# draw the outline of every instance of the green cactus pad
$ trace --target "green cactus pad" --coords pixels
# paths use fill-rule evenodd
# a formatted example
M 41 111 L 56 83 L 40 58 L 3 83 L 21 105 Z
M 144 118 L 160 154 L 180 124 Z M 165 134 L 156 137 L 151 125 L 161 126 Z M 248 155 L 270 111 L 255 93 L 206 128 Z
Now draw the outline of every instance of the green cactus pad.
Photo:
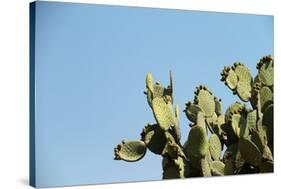
M 201 127 L 205 128 L 205 120 L 203 112 L 198 112 L 197 116 L 196 125 Z
M 221 99 L 217 98 L 217 97 L 214 98 L 215 102 L 215 114 L 216 112 L 217 116 L 220 116 L 222 113 L 222 108 Z
M 231 90 L 235 90 L 237 86 L 238 80 L 238 78 L 236 74 L 232 68 L 230 67 L 224 67 L 224 68 L 221 73 L 221 81 L 223 81 Z
M 180 105 L 176 104 L 175 109 L 175 116 L 178 121 L 179 119 L 179 106 Z
M 261 152 L 263 151 L 264 147 L 266 144 L 266 136 L 264 132 L 262 131 L 253 130 L 251 136 L 251 140 L 258 148 Z
M 238 143 L 234 143 L 230 145 L 229 145 L 225 152 L 223 156 L 223 161 L 225 162 L 229 161 L 233 162 L 233 166 L 236 168 L 242 167 L 245 162 L 244 158 L 243 160 L 240 153 L 238 149 Z
M 192 127 L 189 133 L 186 147 L 184 150 L 188 156 L 193 156 L 198 158 L 202 158 L 208 153 L 208 149 L 209 147 L 207 134 L 205 128 L 199 126 L 195 126 L 193 127 Z
M 223 162 L 219 161 L 214 161 L 210 164 L 211 170 L 211 172 L 213 176 L 223 176 L 224 174 L 225 164 Z
M 273 111 L 274 109 L 274 105 L 272 104 L 268 106 L 264 112 L 262 123 L 262 126 L 263 124 L 266 128 L 266 131 L 267 135 L 268 143 L 273 143 L 273 139 L 274 123 L 273 117 L 274 115 Z
M 233 114 L 239 113 L 239 112 L 243 107 L 243 106 L 240 102 L 236 102 L 232 104 L 231 104 L 226 111 L 225 116 L 225 122 L 227 123 L 231 122 L 231 118 Z
M 232 123 L 231 121 L 232 128 L 237 137 L 240 137 L 240 126 L 242 125 L 246 125 L 246 121 L 245 120 L 241 114 L 234 114 L 232 117 Z
M 274 171 L 273 161 L 264 161 L 266 162 L 262 162 L 260 166 L 259 166 L 261 174 L 262 173 L 270 173 Z
M 219 136 L 222 136 L 222 130 L 221 126 L 225 124 L 225 120 L 224 115 L 223 113 L 222 115 L 218 116 L 216 120 L 213 122 L 212 127 L 212 128 L 214 132 L 215 133 Z
M 166 144 L 166 145 L 162 152 L 162 155 L 167 155 L 171 158 L 173 159 L 177 159 L 180 156 L 182 156 L 181 150 L 178 144 L 176 143 L 175 143 L 168 141 Z
M 172 71 L 170 69 L 170 83 L 169 87 L 171 91 L 171 95 L 172 97 L 173 89 L 173 82 L 172 75 Z
M 269 102 L 269 104 L 272 103 L 273 99 L 273 94 L 270 88 L 265 86 L 261 88 L 260 91 L 260 98 L 261 108 L 262 112 L 264 112 L 268 104 Z
M 185 170 L 185 164 L 186 164 L 184 159 L 180 157 L 179 157 L 176 159 L 171 159 L 173 160 L 166 158 L 168 157 L 163 157 L 162 165 L 163 169 L 163 176 L 162 174 L 163 179 L 183 178 L 184 178 Z
M 228 160 L 230 161 L 226 161 L 225 164 L 224 171 L 224 175 L 233 175 L 234 173 L 234 167 L 232 161 Z
M 218 160 L 220 159 L 222 146 L 219 138 L 216 134 L 212 134 L 210 137 L 209 142 L 209 148 L 211 156 L 213 159 L 214 160 Z
M 244 65 L 240 63 L 234 63 L 233 68 L 234 70 L 236 75 L 237 75 L 239 83 L 240 82 L 242 81 L 248 83 L 250 86 L 252 82 L 252 77 L 249 69 Z
M 244 116 L 244 115 L 239 114 L 235 114 L 235 115 L 239 115 L 237 120 L 236 118 L 235 121 L 233 120 L 233 116 L 232 119 L 232 127 L 236 127 L 237 126 L 233 125 L 234 124 L 239 124 L 237 125 L 239 128 L 239 133 L 237 133 L 239 137 L 240 138 L 244 138 L 248 137 L 249 133 L 249 130 L 247 126 L 247 121 Z M 233 122 L 233 121 L 235 122 L 233 123 Z
M 214 126 L 213 125 L 216 121 L 218 117 L 217 118 L 217 114 L 214 113 L 212 117 L 208 117 L 206 118 L 202 117 L 204 118 L 204 122 L 206 122 L 206 124 L 210 127 Z
M 271 56 L 265 56 L 267 57 L 263 57 L 257 65 L 258 71 L 259 69 L 259 75 L 258 73 L 259 79 L 264 85 L 268 86 L 272 86 L 273 84 L 274 79 L 273 60 Z
M 154 91 L 153 86 L 153 77 L 151 73 L 148 73 L 146 77 L 146 86 L 153 94 L 153 89 Z
M 159 125 L 163 130 L 167 130 L 172 126 L 176 124 L 174 118 L 174 114 L 172 110 L 169 106 L 164 100 L 163 98 L 157 97 L 152 100 L 152 107 L 154 116 L 157 121 L 157 122 Z
M 162 85 L 158 82 L 156 82 L 153 86 L 153 93 L 151 90 L 147 90 L 145 93 L 147 96 L 147 100 L 150 107 L 152 107 L 152 100 L 157 97 L 164 97 L 165 93 L 165 88 L 161 86 Z
M 159 97 L 163 97 L 164 95 L 164 87 L 162 87 L 160 83 L 156 83 L 155 85 L 154 83 L 153 90 L 153 96 L 154 98 Z
M 238 82 L 238 78 L 235 72 L 231 69 L 230 69 L 226 78 L 225 81 L 228 87 L 232 90 L 234 90 L 237 86 Z
M 197 170 L 201 170 L 201 163 L 200 162 L 202 158 L 197 157 L 190 155 L 188 156 L 191 167 L 197 169 Z
M 273 156 L 270 148 L 266 145 L 265 145 L 262 151 L 262 156 L 263 160 L 267 160 L 268 162 L 268 160 L 273 161 Z
M 256 110 L 252 110 L 254 111 L 248 113 L 247 116 L 246 120 L 247 128 L 251 131 L 256 128 L 257 118 L 257 114 Z
M 209 177 L 213 175 L 211 175 L 211 171 L 208 161 L 205 159 L 207 158 L 202 158 L 200 161 L 201 166 L 202 174 L 204 177 Z
M 256 109 L 257 107 L 258 102 L 258 98 L 257 97 L 262 86 L 262 84 L 257 78 L 254 82 L 253 87 L 252 85 L 251 97 L 250 102 L 252 106 L 252 107 Z
M 118 145 L 117 146 L 114 150 L 115 158 L 117 160 L 122 160 L 126 161 L 131 162 L 137 161 L 143 158 L 146 152 L 146 146 L 144 142 L 142 141 L 122 141 L 122 143 Z
M 251 88 L 252 90 L 251 84 L 245 81 L 239 81 L 237 85 L 237 89 L 236 90 L 240 99 L 245 102 L 249 101 L 249 100 L 251 97 Z
M 173 136 L 169 133 L 165 133 L 157 124 L 153 125 L 149 125 L 149 123 L 143 130 L 141 134 L 142 141 L 144 141 L 150 151 L 156 154 L 162 154 L 166 144 L 167 144 L 168 140 L 167 138 L 173 142 Z M 167 137 L 168 135 L 170 137 Z
M 205 87 L 200 85 L 195 93 L 197 94 L 195 98 L 195 103 L 199 105 L 203 112 L 206 117 L 210 117 L 214 114 L 215 110 L 215 102 L 214 97 L 210 91 Z M 198 103 L 196 103 L 197 100 Z
M 188 119 L 192 122 L 196 122 L 197 118 L 198 111 L 199 112 L 201 111 L 202 113 L 202 108 L 201 110 L 200 106 L 197 105 L 189 102 L 189 103 L 186 104 L 186 107 L 184 111 L 185 112 Z
M 258 148 L 251 140 L 242 138 L 239 141 L 238 147 L 242 157 L 245 161 L 255 166 L 259 166 L 261 162 L 262 158 L 262 155 L 259 149 Z

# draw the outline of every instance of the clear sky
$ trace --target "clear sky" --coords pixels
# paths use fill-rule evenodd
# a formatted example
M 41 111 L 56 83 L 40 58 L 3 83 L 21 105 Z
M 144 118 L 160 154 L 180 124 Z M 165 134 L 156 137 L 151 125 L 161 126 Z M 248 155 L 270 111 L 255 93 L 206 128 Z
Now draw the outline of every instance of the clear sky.
M 161 157 L 148 152 L 142 160 L 134 163 L 113 160 L 113 148 L 124 139 L 139 139 L 141 130 L 146 123 L 155 123 L 154 119 L 143 92 L 145 88 L 145 77 L 147 72 L 152 72 L 155 79 L 168 86 L 169 76 L 169 70 L 172 68 L 175 88 L 175 102 L 179 104 L 181 111 L 180 125 L 182 129 L 182 143 L 187 139 L 189 122 L 182 111 L 187 100 L 193 100 L 193 94 L 195 87 L 201 84 L 207 85 L 216 96 L 222 98 L 224 111 L 232 102 L 239 100 L 220 80 L 220 73 L 224 65 L 231 65 L 235 60 L 246 64 L 256 75 L 256 62 L 264 55 L 273 54 L 273 16 L 245 15 L 176 10 L 81 4 L 37 2 L 35 43 L 36 83 L 36 156 L 37 182 L 39 186 L 71 185 L 133 181 L 158 180 L 162 178 Z

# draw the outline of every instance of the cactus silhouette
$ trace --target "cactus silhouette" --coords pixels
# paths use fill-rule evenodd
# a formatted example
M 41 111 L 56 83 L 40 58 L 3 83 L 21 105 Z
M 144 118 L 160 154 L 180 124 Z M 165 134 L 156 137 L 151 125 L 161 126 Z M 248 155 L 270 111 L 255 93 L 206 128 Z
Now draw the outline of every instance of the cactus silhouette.
M 194 100 L 186 103 L 184 111 L 190 123 L 191 128 L 186 141 L 183 145 L 180 142 L 181 136 L 179 124 L 179 105 L 174 105 L 172 73 L 170 71 L 170 83 L 168 87 L 164 87 L 158 82 L 154 83 L 152 74 L 148 73 L 146 77 L 146 89 L 144 93 L 147 97 L 147 101 L 152 111 L 156 121 L 156 124 L 148 124 L 142 129 L 140 140 L 127 141 L 123 141 L 114 148 L 115 159 L 132 162 L 137 161 L 144 157 L 147 149 L 156 154 L 162 156 L 163 179 L 208 176 L 216 176 L 255 173 L 273 172 L 273 109 L 274 105 L 273 100 L 273 92 L 274 86 L 273 82 L 274 74 L 273 67 L 274 61 L 271 56 L 264 56 L 257 64 L 258 74 L 253 78 L 248 68 L 243 64 L 236 62 L 231 67 L 224 67 L 221 73 L 221 79 L 232 92 L 239 97 L 242 102 L 235 102 L 228 107 L 224 114 L 222 111 L 221 99 L 217 97 L 205 86 L 196 87 Z

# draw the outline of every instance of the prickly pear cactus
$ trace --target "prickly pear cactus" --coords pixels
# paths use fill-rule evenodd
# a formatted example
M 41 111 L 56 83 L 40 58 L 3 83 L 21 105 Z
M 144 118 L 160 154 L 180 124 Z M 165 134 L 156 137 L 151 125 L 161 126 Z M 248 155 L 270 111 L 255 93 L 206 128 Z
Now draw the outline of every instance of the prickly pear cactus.
M 183 146 L 180 141 L 181 137 L 179 122 L 179 105 L 174 105 L 172 72 L 170 70 L 170 81 L 167 87 L 162 86 L 159 82 L 154 82 L 152 74 L 148 73 L 146 77 L 146 89 L 144 93 L 146 96 L 148 104 L 151 109 L 155 119 L 155 123 L 146 125 L 142 130 L 140 140 L 123 141 L 114 148 L 115 159 L 133 162 L 142 159 L 145 155 L 148 148 L 152 153 L 162 156 L 163 179 L 195 177 L 203 177 L 242 174 L 253 173 L 264 173 L 273 172 L 274 163 L 273 152 L 273 114 L 274 102 L 273 98 L 274 80 L 274 70 L 273 72 L 274 61 L 271 56 L 265 56 L 258 61 L 257 65 L 258 73 L 254 78 L 251 74 L 250 70 L 242 63 L 236 62 L 231 66 L 224 67 L 221 73 L 221 79 L 225 84 L 241 101 L 237 101 L 230 105 L 224 113 L 222 107 L 222 100 L 214 95 L 206 86 L 201 85 L 196 87 L 193 100 L 186 103 L 183 111 L 190 122 L 190 131 Z M 250 102 L 245 105 L 244 102 Z

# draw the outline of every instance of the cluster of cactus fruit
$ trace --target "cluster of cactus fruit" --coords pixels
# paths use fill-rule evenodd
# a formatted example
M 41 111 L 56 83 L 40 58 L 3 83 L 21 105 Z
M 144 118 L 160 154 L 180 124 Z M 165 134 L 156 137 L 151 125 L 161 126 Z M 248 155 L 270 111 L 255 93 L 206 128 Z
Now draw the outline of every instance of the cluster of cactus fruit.
M 224 67 L 221 73 L 221 79 L 230 90 L 240 98 L 243 103 L 237 101 L 228 107 L 224 114 L 222 111 L 221 99 L 217 98 L 206 86 L 200 86 L 196 88 L 194 100 L 187 102 L 184 111 L 190 122 L 190 130 L 186 142 L 182 145 L 180 142 L 181 136 L 179 124 L 179 109 L 178 105 L 174 105 L 172 75 L 170 71 L 170 83 L 168 87 L 164 87 L 158 82 L 154 83 L 152 75 L 149 72 L 146 77 L 146 91 L 147 101 L 152 111 L 156 121 L 156 124 L 147 124 L 142 131 L 140 140 L 130 141 L 123 141 L 114 148 L 115 159 L 133 162 L 139 160 L 144 157 L 147 149 L 154 153 L 162 156 L 163 179 L 207 176 L 216 176 L 255 173 L 273 172 L 273 79 L 273 67 L 274 61 L 271 56 L 266 56 L 261 58 L 257 65 L 258 73 L 255 78 L 252 77 L 249 69 L 243 64 L 239 63 L 235 63 L 230 67 Z

